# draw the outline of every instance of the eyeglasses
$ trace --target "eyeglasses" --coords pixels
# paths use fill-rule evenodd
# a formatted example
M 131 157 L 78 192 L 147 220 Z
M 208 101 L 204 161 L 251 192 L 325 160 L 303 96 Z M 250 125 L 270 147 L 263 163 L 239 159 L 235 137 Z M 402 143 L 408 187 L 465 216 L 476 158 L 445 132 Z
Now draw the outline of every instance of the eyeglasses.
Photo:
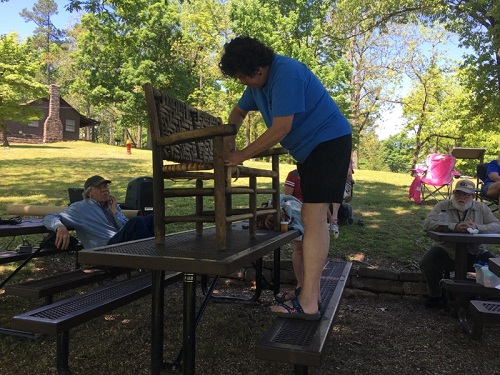
M 471 197 L 473 194 L 455 190 L 454 192 L 453 190 L 453 194 L 457 196 L 462 196 L 466 198 Z

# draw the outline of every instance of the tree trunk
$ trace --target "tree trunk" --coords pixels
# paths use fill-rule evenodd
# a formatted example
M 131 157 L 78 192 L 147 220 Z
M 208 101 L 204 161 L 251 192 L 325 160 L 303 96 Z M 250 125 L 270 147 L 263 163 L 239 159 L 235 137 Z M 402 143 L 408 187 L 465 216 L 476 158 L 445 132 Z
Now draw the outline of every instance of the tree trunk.
M 10 145 L 8 141 L 7 134 L 7 132 L 5 128 L 2 130 L 3 138 L 3 147 L 6 148 L 10 147 Z

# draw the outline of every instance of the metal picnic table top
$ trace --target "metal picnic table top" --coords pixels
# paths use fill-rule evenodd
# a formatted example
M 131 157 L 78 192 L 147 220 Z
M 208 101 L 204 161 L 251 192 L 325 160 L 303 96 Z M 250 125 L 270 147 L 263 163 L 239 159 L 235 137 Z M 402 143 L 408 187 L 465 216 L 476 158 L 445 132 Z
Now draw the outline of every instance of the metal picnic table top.
M 42 223 L 42 218 L 24 218 L 17 224 L 0 224 L 0 237 L 4 237 L 25 235 L 47 233 L 48 231 Z
M 455 279 L 465 279 L 467 272 L 467 243 L 480 244 L 500 244 L 500 234 L 488 233 L 471 234 L 465 233 L 448 232 L 428 231 L 427 235 L 434 240 L 446 242 L 451 242 L 456 244 L 455 253 Z
M 248 230 L 235 223 L 227 233 L 226 250 L 218 250 L 215 227 L 204 228 L 202 235 L 197 235 L 195 231 L 176 233 L 165 236 L 165 245 L 156 245 L 154 238 L 80 251 L 79 260 L 83 263 L 87 263 L 129 268 L 144 268 L 152 271 L 152 290 L 151 309 L 152 313 L 151 336 L 151 373 L 155 375 L 160 374 L 163 367 L 164 317 L 164 296 L 163 283 L 165 271 L 184 272 L 183 310 L 184 314 L 183 337 L 183 374 L 194 374 L 195 361 L 196 293 L 196 274 L 219 275 L 227 275 L 277 249 L 301 235 L 299 231 L 278 232 L 273 230 L 257 230 L 256 237 L 251 237 Z M 209 293 L 205 298 L 211 299 Z
M 189 231 L 171 234 L 165 237 L 165 244 L 161 245 L 155 244 L 154 238 L 129 242 L 125 244 L 118 244 L 79 252 L 79 262 L 128 268 L 141 268 L 153 270 L 172 271 L 197 274 L 218 275 L 229 275 L 240 267 L 249 263 L 269 253 L 278 247 L 289 242 L 300 235 L 297 230 L 292 230 L 285 233 L 268 230 L 258 230 L 255 237 L 250 237 L 248 230 L 241 229 L 234 225 L 232 229 L 227 231 L 227 247 L 224 251 L 218 249 L 214 227 L 204 229 L 202 235 L 198 235 L 193 231 Z

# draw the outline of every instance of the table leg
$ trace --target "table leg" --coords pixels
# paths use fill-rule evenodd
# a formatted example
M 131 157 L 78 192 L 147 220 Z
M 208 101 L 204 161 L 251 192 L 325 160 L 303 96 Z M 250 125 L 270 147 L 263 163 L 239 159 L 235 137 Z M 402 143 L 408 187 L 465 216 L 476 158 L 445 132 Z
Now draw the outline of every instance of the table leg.
M 183 346 L 184 350 L 183 369 L 183 375 L 190 375 L 195 373 L 195 335 L 196 303 L 196 274 L 184 274 L 184 278 L 183 289 L 184 293 L 183 298 L 184 298 L 183 325 Z
M 273 259 L 273 290 L 274 296 L 278 295 L 280 291 L 281 271 L 281 263 L 280 259 L 281 248 L 278 248 L 274 250 Z
M 457 242 L 455 252 L 455 279 L 460 280 L 465 280 L 467 275 L 467 261 L 468 257 L 467 254 L 466 243 Z
M 164 287 L 165 271 L 152 270 L 152 309 L 151 332 L 151 373 L 154 375 L 160 375 L 163 365 L 163 352 L 164 330 Z

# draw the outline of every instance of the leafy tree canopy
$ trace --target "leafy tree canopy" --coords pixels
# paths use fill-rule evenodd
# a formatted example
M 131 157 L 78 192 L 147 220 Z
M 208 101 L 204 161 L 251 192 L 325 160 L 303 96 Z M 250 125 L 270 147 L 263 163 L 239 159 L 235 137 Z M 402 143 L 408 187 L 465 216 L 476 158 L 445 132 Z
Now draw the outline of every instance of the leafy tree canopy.
M 34 79 L 40 67 L 40 64 L 26 43 L 19 44 L 17 34 L 13 33 L 6 35 L 0 35 L 0 130 L 4 132 L 4 146 L 8 145 L 7 138 L 5 133 L 7 120 L 25 123 L 42 117 L 41 111 L 25 105 L 27 102 L 47 96 L 47 91 L 46 86 L 39 83 Z

